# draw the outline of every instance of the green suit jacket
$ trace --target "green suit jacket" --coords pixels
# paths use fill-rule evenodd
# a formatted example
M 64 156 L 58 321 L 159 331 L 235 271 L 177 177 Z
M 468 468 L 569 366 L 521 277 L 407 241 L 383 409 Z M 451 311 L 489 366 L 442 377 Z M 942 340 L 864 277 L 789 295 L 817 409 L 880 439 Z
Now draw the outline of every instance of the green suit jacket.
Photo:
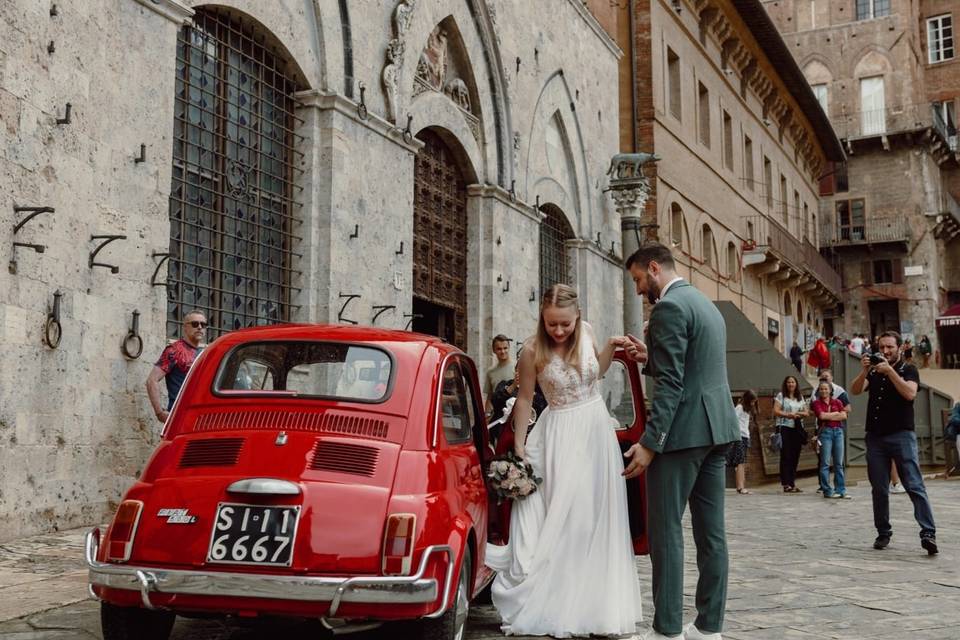
M 690 448 L 723 444 L 739 440 L 740 436 L 727 376 L 726 355 L 726 327 L 720 312 L 710 300 L 688 282 L 678 281 L 670 287 L 664 297 L 655 304 L 651 313 L 647 335 L 648 363 L 644 371 L 653 376 L 656 382 L 649 415 L 640 444 L 659 453 Z

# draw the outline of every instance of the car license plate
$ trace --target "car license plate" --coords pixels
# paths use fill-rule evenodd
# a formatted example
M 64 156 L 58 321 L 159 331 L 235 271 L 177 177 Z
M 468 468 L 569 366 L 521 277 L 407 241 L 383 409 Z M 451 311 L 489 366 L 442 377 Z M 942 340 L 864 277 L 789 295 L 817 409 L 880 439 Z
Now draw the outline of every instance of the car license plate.
M 292 561 L 292 550 L 296 532 L 300 506 L 270 506 L 229 503 L 219 503 L 206 561 L 215 563 L 290 566 Z

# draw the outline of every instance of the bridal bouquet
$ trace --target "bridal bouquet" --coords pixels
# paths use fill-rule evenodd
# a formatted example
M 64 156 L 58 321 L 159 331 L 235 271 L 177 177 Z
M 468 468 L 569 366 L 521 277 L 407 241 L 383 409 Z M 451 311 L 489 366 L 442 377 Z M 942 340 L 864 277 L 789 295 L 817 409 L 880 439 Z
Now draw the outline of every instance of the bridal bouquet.
M 497 496 L 498 504 L 502 503 L 504 499 L 520 500 L 535 492 L 543 479 L 535 476 L 531 465 L 515 455 L 511 450 L 505 454 L 492 458 L 487 474 L 490 490 Z

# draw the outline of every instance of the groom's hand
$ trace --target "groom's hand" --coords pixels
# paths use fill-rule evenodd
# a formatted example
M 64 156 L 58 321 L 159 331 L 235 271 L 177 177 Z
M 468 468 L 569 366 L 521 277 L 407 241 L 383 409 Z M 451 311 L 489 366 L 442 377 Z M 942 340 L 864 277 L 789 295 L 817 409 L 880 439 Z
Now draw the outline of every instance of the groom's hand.
M 630 460 L 622 475 L 628 479 L 634 478 L 642 474 L 650 464 L 655 456 L 655 452 L 645 447 L 641 443 L 636 443 L 630 447 L 624 455 L 624 457 Z
M 640 340 L 631 334 L 627 334 L 624 346 L 626 356 L 635 362 L 642 364 L 647 363 L 648 357 L 648 353 L 646 345 Z

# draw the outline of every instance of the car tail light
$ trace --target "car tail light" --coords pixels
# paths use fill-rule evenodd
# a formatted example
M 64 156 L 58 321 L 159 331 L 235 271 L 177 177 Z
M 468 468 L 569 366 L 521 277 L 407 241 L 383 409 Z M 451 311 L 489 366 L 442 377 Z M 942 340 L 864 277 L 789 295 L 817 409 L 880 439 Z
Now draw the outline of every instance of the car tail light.
M 131 557 L 132 547 L 143 506 L 143 502 L 134 500 L 128 500 L 121 503 L 113 520 L 107 540 L 107 560 L 115 562 L 125 562 Z
M 412 561 L 416 523 L 416 517 L 412 514 L 392 514 L 387 519 L 385 530 L 382 558 L 382 572 L 386 575 L 406 575 L 410 573 Z

